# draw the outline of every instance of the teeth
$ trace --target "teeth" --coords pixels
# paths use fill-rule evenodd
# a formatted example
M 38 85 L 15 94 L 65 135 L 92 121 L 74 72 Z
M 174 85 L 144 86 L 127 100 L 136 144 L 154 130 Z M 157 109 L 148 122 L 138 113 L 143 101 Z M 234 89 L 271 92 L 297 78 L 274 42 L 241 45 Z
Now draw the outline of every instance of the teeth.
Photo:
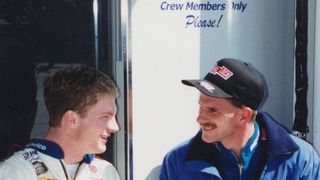
M 214 128 L 211 126 L 207 126 L 203 127 L 205 130 L 212 130 Z
M 205 124 L 207 125 L 202 125 L 202 129 L 206 130 L 207 131 L 213 130 L 215 127 L 216 126 L 209 124 Z

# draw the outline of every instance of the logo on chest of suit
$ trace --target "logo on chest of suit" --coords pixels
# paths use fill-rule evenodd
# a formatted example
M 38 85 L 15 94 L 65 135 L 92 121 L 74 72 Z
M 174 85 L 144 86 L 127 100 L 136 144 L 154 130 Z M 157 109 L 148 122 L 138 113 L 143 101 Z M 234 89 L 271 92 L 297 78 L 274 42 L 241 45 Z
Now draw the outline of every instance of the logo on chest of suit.
M 91 164 L 89 164 L 88 167 L 90 172 L 94 174 L 97 172 L 97 167 Z
M 98 167 L 96 165 L 92 164 L 88 164 L 87 168 L 88 168 L 89 171 L 88 178 L 86 179 L 91 180 L 102 180 L 103 178 L 101 173 L 98 173 Z
M 48 169 L 43 162 L 36 161 L 32 163 L 36 171 L 37 176 L 38 176 L 47 172 L 48 170 Z
M 25 160 L 32 161 L 38 160 L 39 158 L 39 156 L 38 156 L 36 151 L 27 151 L 29 152 L 25 152 L 22 154 Z

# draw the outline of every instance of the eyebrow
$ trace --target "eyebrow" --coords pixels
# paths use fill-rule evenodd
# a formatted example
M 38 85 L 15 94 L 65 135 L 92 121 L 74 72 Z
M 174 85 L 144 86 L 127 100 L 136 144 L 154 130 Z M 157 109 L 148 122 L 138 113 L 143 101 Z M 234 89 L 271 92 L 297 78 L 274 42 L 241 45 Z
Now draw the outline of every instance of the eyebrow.
M 117 113 L 117 109 L 116 108 L 113 112 L 113 110 L 107 111 L 102 111 L 101 114 L 111 115 L 115 115 Z
M 103 113 L 98 116 L 98 117 L 102 119 L 105 118 L 109 118 L 107 119 L 111 118 L 116 115 L 116 113 L 112 114 L 114 113 Z
M 209 105 L 211 106 L 207 106 L 204 108 L 206 108 L 217 111 L 217 112 L 221 112 L 221 108 L 218 108 L 220 107 Z M 201 107 L 201 103 L 199 98 L 198 103 Z

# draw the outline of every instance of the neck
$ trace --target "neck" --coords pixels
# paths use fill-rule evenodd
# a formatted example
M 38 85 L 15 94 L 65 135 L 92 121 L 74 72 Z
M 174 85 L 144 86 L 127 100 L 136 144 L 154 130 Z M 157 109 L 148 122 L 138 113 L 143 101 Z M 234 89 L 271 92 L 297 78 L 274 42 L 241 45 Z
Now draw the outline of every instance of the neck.
M 236 132 L 233 137 L 221 143 L 224 145 L 224 146 L 235 154 L 240 161 L 241 159 L 241 154 L 242 150 L 248 142 L 249 140 L 252 136 L 254 132 L 254 123 L 249 123 L 251 124 L 247 124 L 243 129 L 240 129 L 236 130 Z
M 64 152 L 64 161 L 69 164 L 75 164 L 80 162 L 83 158 L 85 154 L 78 150 L 81 149 L 74 144 L 72 143 L 74 142 L 73 138 L 71 138 L 69 134 L 62 133 L 64 132 L 59 129 L 60 128 L 51 127 L 48 132 L 45 136 L 44 139 L 52 141 L 57 143 L 61 147 Z

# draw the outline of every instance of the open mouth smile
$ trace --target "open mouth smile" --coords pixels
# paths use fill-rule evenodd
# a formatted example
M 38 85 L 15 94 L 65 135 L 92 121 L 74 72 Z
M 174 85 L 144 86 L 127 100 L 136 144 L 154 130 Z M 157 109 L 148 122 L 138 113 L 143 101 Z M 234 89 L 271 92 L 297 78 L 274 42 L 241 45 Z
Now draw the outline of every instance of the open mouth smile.
M 213 124 L 202 124 L 201 127 L 203 131 L 210 131 L 216 129 L 217 126 Z

